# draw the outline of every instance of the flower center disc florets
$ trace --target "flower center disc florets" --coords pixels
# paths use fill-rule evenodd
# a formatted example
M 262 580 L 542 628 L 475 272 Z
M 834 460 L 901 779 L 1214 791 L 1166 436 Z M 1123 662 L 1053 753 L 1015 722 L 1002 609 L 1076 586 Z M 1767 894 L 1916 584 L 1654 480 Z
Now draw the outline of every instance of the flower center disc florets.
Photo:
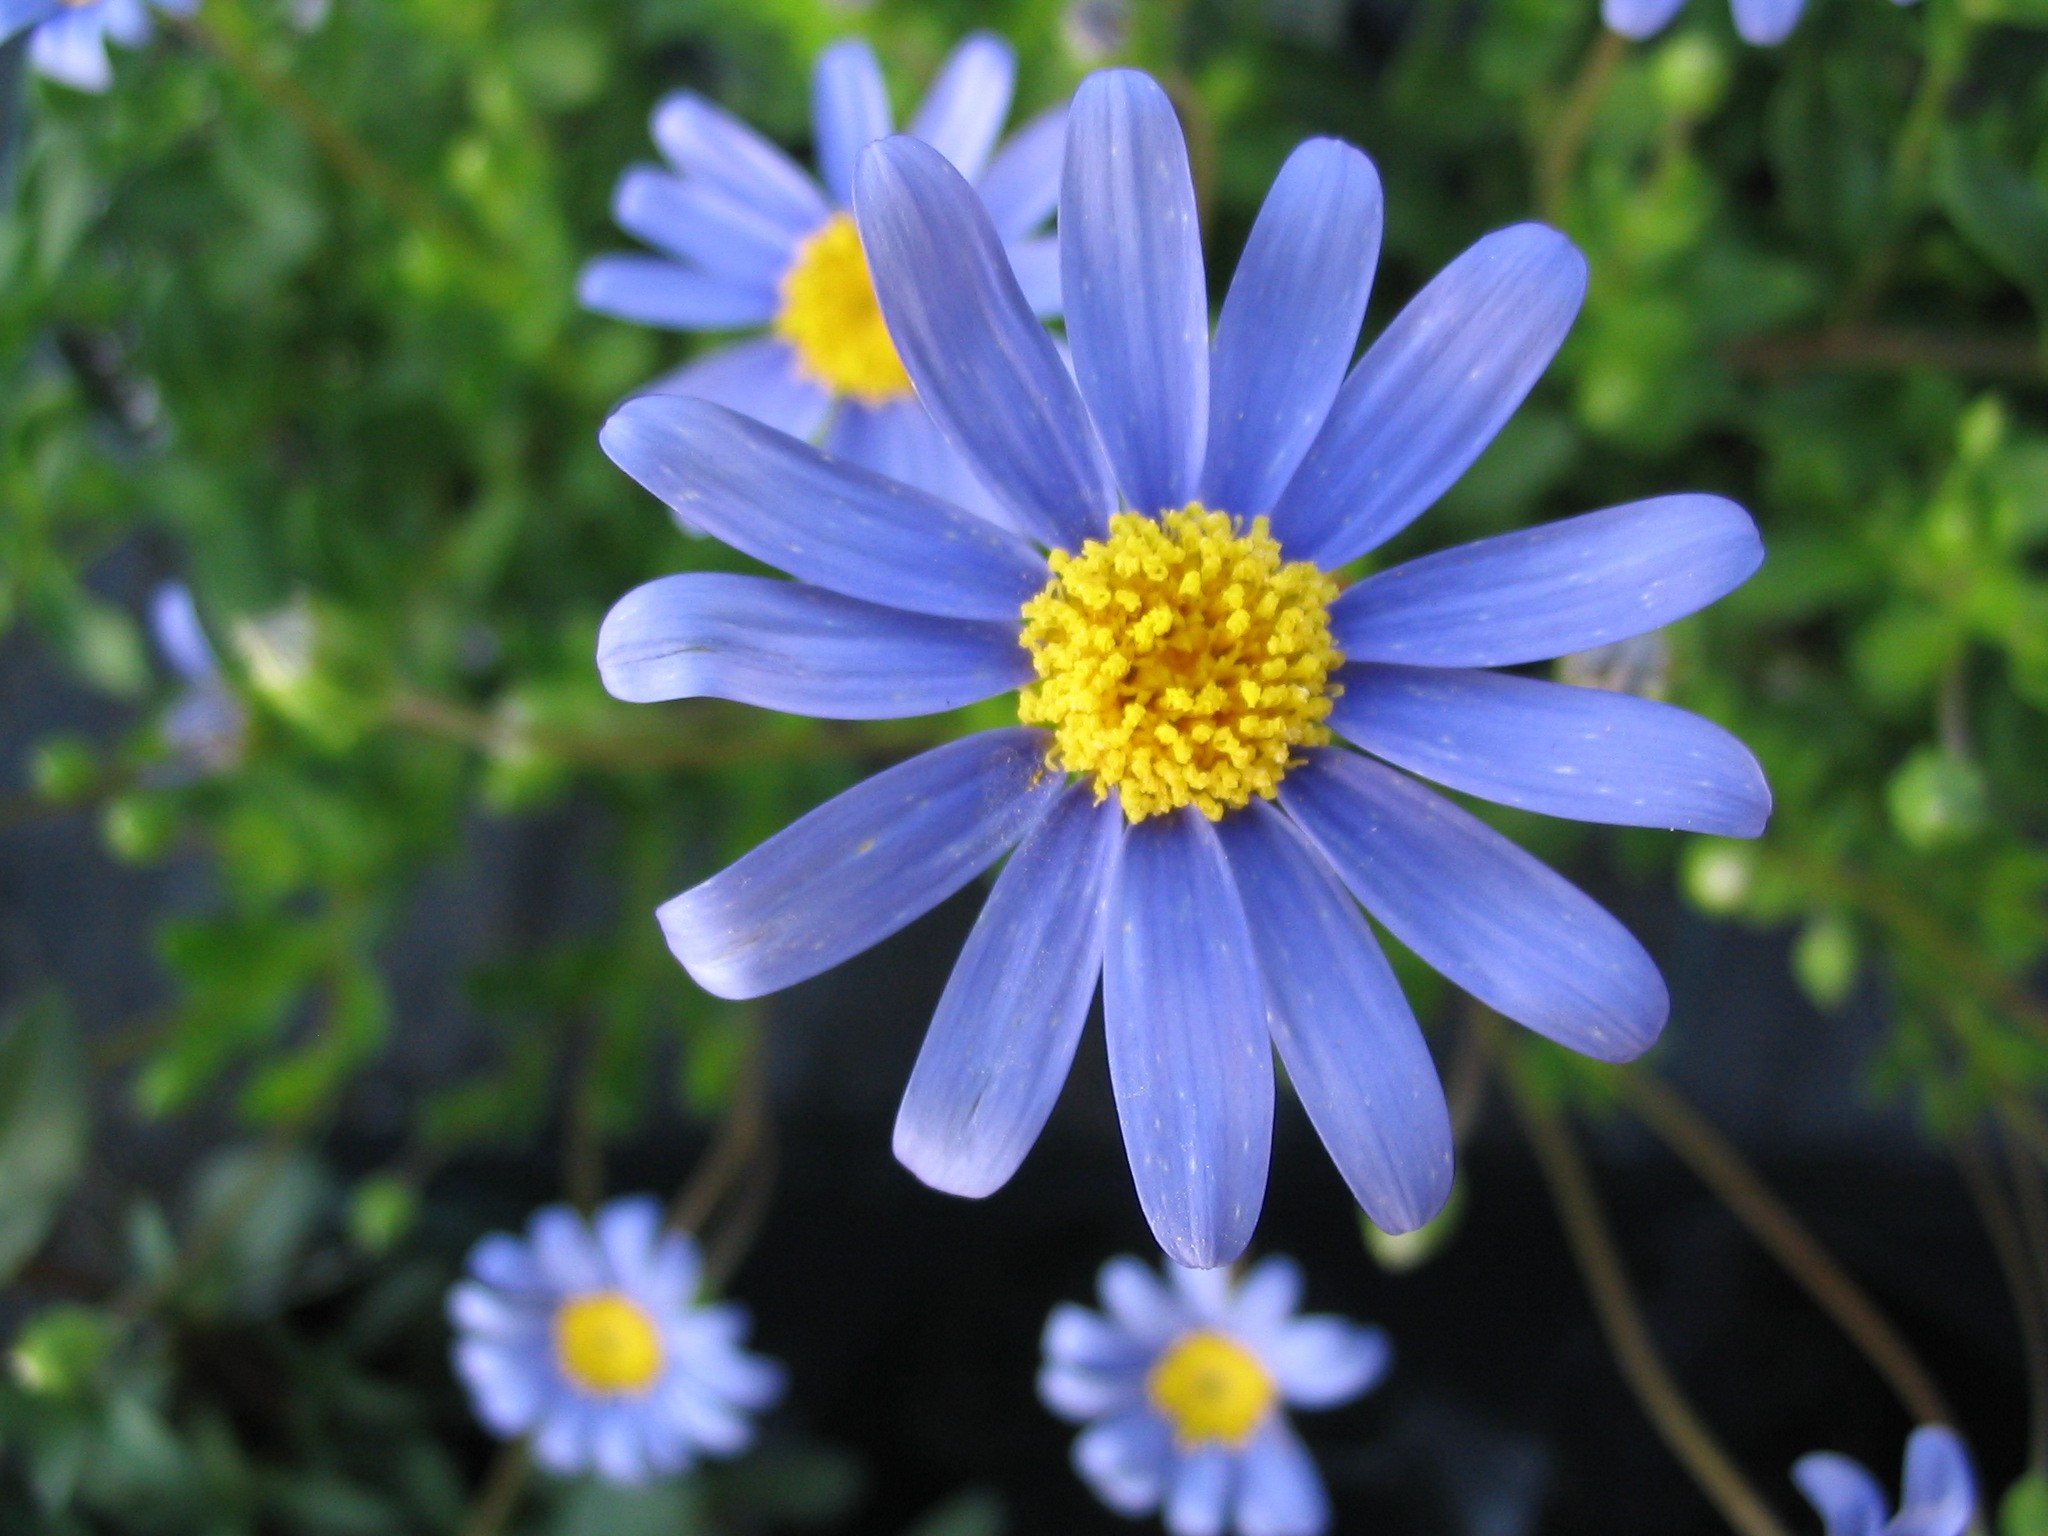
M 1181 1336 L 1161 1354 L 1148 1375 L 1145 1387 L 1150 1404 L 1170 1425 L 1178 1445 L 1189 1450 L 1217 1444 L 1241 1447 L 1265 1419 L 1277 1398 L 1273 1379 L 1251 1351 L 1230 1337 L 1212 1331 L 1194 1331 Z
M 618 1292 L 598 1292 L 570 1298 L 559 1307 L 554 1320 L 556 1356 L 563 1372 L 575 1386 L 596 1395 L 636 1394 L 645 1392 L 660 1374 L 665 1356 L 658 1329 L 644 1307 Z
M 1054 766 L 1093 776 L 1098 803 L 1115 789 L 1131 822 L 1192 804 L 1212 821 L 1260 796 L 1272 799 L 1298 748 L 1328 742 L 1326 720 L 1337 690 L 1328 679 L 1343 659 L 1331 642 L 1328 607 L 1339 591 L 1333 579 L 1307 562 L 1285 562 L 1263 516 L 1241 532 L 1230 516 L 1193 504 L 1155 519 L 1132 512 L 1113 515 L 1107 541 L 1088 540 L 1078 554 L 1052 553 L 1052 582 L 1024 606 L 1023 644 L 1031 651 L 1038 680 L 1022 692 L 1020 718 L 1055 730 Z
M 803 242 L 780 284 L 780 304 L 773 329 L 794 348 L 800 372 L 836 394 L 848 396 L 873 406 L 910 395 L 912 385 L 887 331 L 854 219 L 842 212 Z

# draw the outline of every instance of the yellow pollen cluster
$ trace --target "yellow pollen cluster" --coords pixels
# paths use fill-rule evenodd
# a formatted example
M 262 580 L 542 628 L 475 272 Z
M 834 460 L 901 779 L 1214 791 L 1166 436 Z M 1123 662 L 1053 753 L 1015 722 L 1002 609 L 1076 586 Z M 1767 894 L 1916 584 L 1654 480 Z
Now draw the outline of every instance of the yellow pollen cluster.
M 1327 609 L 1339 591 L 1334 580 L 1307 562 L 1285 562 L 1262 517 L 1241 533 L 1228 515 L 1193 504 L 1155 519 L 1133 513 L 1115 515 L 1107 541 L 1088 540 L 1079 554 L 1052 553 L 1053 581 L 1024 606 L 1023 644 L 1031 651 L 1038 680 L 1021 694 L 1020 719 L 1055 730 L 1054 766 L 1093 776 L 1098 803 L 1114 788 L 1131 822 L 1192 804 L 1213 821 L 1257 795 L 1271 799 L 1300 747 L 1324 744 L 1334 690 L 1327 678 L 1343 659 L 1331 642 Z
M 644 1308 L 618 1292 L 595 1292 L 569 1299 L 560 1306 L 554 1320 L 554 1340 L 557 1360 L 565 1376 L 584 1391 L 599 1395 L 642 1394 L 652 1386 L 664 1365 L 664 1351 L 657 1327 Z
M 837 395 L 849 396 L 873 406 L 909 395 L 913 387 L 885 326 L 855 222 L 844 213 L 836 215 L 803 243 L 780 285 L 780 303 L 773 330 L 792 346 L 801 372 Z
M 1277 1390 L 1267 1370 L 1249 1350 L 1228 1336 L 1210 1331 L 1193 1331 L 1180 1337 L 1162 1353 L 1147 1376 L 1146 1389 L 1149 1403 L 1168 1423 L 1181 1450 L 1194 1450 L 1219 1444 L 1239 1448 L 1249 1440 L 1273 1407 Z

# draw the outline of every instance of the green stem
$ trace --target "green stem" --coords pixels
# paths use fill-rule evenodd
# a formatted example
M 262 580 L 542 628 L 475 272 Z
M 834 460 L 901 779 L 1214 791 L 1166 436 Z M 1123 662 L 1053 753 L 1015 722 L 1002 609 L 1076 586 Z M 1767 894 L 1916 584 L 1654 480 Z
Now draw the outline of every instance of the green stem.
M 524 1440 L 506 1445 L 493 1463 L 462 1528 L 461 1536 L 497 1536 L 515 1512 L 530 1479 L 531 1459 L 529 1448 Z
M 1535 200 L 1539 216 L 1553 224 L 1561 224 L 1572 180 L 1611 80 L 1626 50 L 1626 42 L 1619 34 L 1602 29 L 1588 48 L 1560 111 L 1548 127 L 1536 165 Z

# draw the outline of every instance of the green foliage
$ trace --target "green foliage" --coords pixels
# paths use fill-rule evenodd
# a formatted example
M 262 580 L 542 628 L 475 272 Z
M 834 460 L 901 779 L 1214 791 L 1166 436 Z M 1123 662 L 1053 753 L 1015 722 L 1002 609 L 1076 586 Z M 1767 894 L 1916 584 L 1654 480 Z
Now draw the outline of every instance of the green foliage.
M 43 1242 L 82 1169 L 89 1139 L 83 1064 L 70 1020 L 61 1004 L 45 997 L 0 1020 L 0 1278 L 11 1277 Z

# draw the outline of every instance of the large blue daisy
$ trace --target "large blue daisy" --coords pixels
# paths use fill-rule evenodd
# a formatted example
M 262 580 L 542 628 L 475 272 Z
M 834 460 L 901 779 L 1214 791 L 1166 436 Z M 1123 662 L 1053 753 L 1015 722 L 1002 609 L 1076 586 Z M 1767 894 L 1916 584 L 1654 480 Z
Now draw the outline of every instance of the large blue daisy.
M 659 910 L 670 947 L 700 984 L 722 997 L 753 998 L 816 975 L 897 930 L 1012 852 L 942 997 L 895 1127 L 896 1155 L 928 1184 L 981 1196 L 1011 1176 L 1051 1112 L 1101 977 L 1114 1094 L 1142 1206 L 1162 1246 L 1183 1265 L 1216 1266 L 1243 1250 L 1264 1197 L 1273 1110 L 1273 1048 L 1363 1208 L 1390 1231 L 1421 1225 L 1448 1195 L 1453 1151 L 1444 1098 L 1421 1034 L 1359 906 L 1470 994 L 1547 1036 L 1605 1061 L 1632 1058 L 1658 1037 L 1669 1002 L 1654 962 L 1615 919 L 1559 876 L 1411 775 L 1513 806 L 1582 820 L 1756 835 L 1770 796 L 1753 756 L 1717 725 L 1663 704 L 1495 671 L 1648 632 L 1712 602 L 1754 572 L 1762 547 L 1746 513 L 1713 495 L 1664 496 L 1482 541 L 1376 572 L 1342 591 L 1331 575 L 1405 528 L 1473 462 L 1546 367 L 1580 306 L 1586 266 L 1563 235 L 1529 224 L 1485 237 L 1436 278 L 1349 369 L 1381 235 L 1380 184 L 1363 154 L 1327 139 L 1299 147 L 1265 201 L 1211 339 L 1192 181 L 1171 105 L 1144 74 L 1096 74 L 1075 98 L 1059 205 L 1071 373 L 1032 312 L 973 188 L 929 145 L 893 137 L 862 157 L 855 206 L 892 336 L 929 412 L 1024 532 L 1006 529 L 701 400 L 652 396 L 627 403 L 601 433 L 609 456 L 685 519 L 797 580 L 700 573 L 669 576 L 626 595 L 604 623 L 598 658 L 608 689 L 629 701 L 711 695 L 830 719 L 920 715 L 1021 688 L 1020 723 L 937 747 L 846 792 Z
M 866 145 L 893 132 L 886 87 L 876 57 L 864 42 L 847 39 L 826 50 L 814 69 L 812 122 L 823 188 L 773 144 L 693 92 L 670 95 L 653 113 L 652 135 L 673 169 L 633 166 L 620 179 L 613 202 L 618 225 L 662 254 L 600 256 L 585 267 L 579 284 L 582 303 L 603 314 L 669 329 L 701 333 L 767 329 L 767 335 L 712 352 L 649 387 L 714 400 L 799 438 L 823 438 L 831 452 L 994 517 L 1002 514 L 923 412 L 881 317 L 851 210 L 855 160 Z M 1058 199 L 1065 107 L 1042 113 L 997 150 L 1011 100 L 1015 65 L 1010 46 L 992 35 L 975 33 L 953 50 L 907 129 L 976 185 L 984 208 L 1006 243 L 1012 268 L 1038 314 L 1060 311 L 1057 242 L 1042 231 Z

